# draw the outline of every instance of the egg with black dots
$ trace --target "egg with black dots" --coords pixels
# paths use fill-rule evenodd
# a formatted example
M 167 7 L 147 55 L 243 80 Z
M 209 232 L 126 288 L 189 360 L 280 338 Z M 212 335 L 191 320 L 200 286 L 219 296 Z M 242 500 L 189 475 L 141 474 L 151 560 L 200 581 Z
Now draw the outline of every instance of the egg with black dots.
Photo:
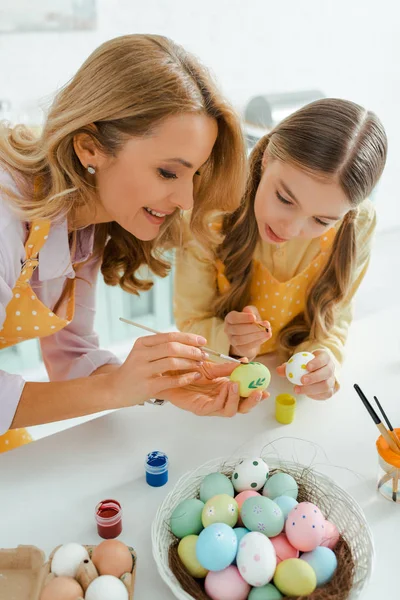
M 236 492 L 240 492 L 248 490 L 258 491 L 264 486 L 269 475 L 269 468 L 265 461 L 259 457 L 254 458 L 243 459 L 236 467 L 232 475 L 232 482 Z

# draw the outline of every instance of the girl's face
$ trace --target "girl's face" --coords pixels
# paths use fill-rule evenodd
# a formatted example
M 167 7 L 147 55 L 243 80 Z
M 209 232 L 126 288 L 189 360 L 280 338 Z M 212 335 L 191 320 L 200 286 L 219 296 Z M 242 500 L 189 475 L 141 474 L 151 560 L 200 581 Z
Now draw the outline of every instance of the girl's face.
M 307 239 L 319 237 L 344 217 L 351 207 L 345 193 L 336 181 L 325 179 L 318 179 L 297 167 L 279 160 L 263 157 L 263 173 L 255 198 L 255 214 L 261 238 L 267 242 L 277 244 L 285 242 L 295 238 L 303 238 Z
M 194 180 L 202 175 L 198 171 L 210 156 L 218 134 L 218 127 L 215 120 L 205 115 L 188 113 L 166 118 L 151 134 L 145 137 L 130 138 L 119 152 L 116 158 L 107 157 L 98 152 L 87 139 L 77 137 L 75 141 L 75 150 L 84 166 L 93 165 L 97 171 L 95 176 L 98 199 L 95 214 L 81 214 L 76 217 L 74 227 L 90 223 L 115 221 L 140 240 L 152 240 L 158 235 L 160 227 L 168 216 L 178 209 L 189 210 L 193 205 L 193 190 Z

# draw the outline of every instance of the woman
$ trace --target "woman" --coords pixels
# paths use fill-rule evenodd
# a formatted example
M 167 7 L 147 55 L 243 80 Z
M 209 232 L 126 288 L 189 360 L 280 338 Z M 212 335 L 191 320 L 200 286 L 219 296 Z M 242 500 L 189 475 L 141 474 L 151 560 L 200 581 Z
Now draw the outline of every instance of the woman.
M 243 185 L 245 156 L 238 118 L 217 91 L 207 71 L 191 55 L 165 37 L 132 34 L 106 42 L 92 54 L 56 98 L 39 139 L 34 139 L 26 128 L 19 126 L 11 130 L 3 127 L 0 138 L 0 347 L 4 348 L 38 336 L 50 383 L 25 382 L 21 376 L 0 371 L 0 434 L 12 428 L 0 441 L 0 451 L 30 440 L 23 427 L 136 404 L 157 396 L 200 414 L 232 415 L 239 409 L 238 389 L 223 376 L 230 374 L 232 365 L 204 367 L 206 339 L 193 334 L 171 333 L 139 338 L 123 365 L 109 351 L 100 350 L 93 328 L 95 309 L 95 282 L 100 268 L 108 285 L 118 285 L 133 295 L 151 288 L 151 282 L 137 278 L 138 268 L 146 264 L 156 276 L 166 276 L 170 266 L 160 254 L 179 240 L 180 213 L 191 208 L 193 234 L 207 236 L 206 215 L 213 206 L 227 211 L 238 206 Z M 240 406 L 243 413 L 261 399 L 256 393 Z

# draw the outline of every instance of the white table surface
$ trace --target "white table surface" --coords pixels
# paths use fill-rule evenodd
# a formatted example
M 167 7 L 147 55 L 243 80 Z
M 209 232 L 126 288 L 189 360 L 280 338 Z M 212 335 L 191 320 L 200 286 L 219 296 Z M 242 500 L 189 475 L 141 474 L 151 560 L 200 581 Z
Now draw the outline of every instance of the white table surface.
M 354 322 L 348 342 L 348 358 L 342 373 L 342 390 L 329 402 L 315 402 L 303 397 L 299 399 L 295 422 L 289 426 L 278 425 L 274 418 L 274 398 L 277 392 L 290 391 L 291 385 L 275 376 L 270 387 L 271 399 L 256 408 L 251 414 L 230 419 L 200 418 L 168 406 L 161 407 L 145 406 L 112 413 L 0 456 L 0 547 L 15 547 L 21 544 L 34 544 L 48 555 L 55 546 L 71 541 L 88 544 L 99 544 L 94 518 L 94 506 L 103 498 L 116 498 L 124 507 L 122 541 L 135 547 L 138 554 L 138 564 L 135 600 L 166 600 L 174 598 L 157 573 L 151 550 L 151 523 L 159 505 L 181 475 L 208 460 L 221 456 L 258 454 L 265 445 L 281 438 L 273 446 L 281 458 L 314 464 L 350 492 L 363 508 L 374 535 L 376 550 L 375 569 L 369 586 L 362 597 L 366 600 L 392 597 L 392 591 L 398 589 L 398 534 L 400 526 L 400 506 L 383 499 L 376 491 L 377 461 L 375 449 L 376 429 L 351 386 L 357 381 L 371 400 L 375 393 L 382 402 L 394 424 L 400 425 L 400 328 L 397 311 L 373 315 Z M 170 460 L 169 483 L 161 488 L 151 488 L 145 483 L 144 464 L 146 453 L 155 449 L 165 450 Z

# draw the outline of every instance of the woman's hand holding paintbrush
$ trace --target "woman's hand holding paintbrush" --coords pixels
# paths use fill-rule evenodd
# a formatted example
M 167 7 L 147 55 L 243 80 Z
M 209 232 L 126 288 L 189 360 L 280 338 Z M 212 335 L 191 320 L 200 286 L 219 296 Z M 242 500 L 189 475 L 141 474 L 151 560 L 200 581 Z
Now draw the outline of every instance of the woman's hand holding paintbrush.
M 252 306 L 246 306 L 242 312 L 232 311 L 225 317 L 224 330 L 229 339 L 230 345 L 230 354 L 238 356 L 244 356 L 251 360 L 255 358 L 259 353 L 262 344 L 269 340 L 272 335 L 270 323 L 262 320 L 256 307 Z

